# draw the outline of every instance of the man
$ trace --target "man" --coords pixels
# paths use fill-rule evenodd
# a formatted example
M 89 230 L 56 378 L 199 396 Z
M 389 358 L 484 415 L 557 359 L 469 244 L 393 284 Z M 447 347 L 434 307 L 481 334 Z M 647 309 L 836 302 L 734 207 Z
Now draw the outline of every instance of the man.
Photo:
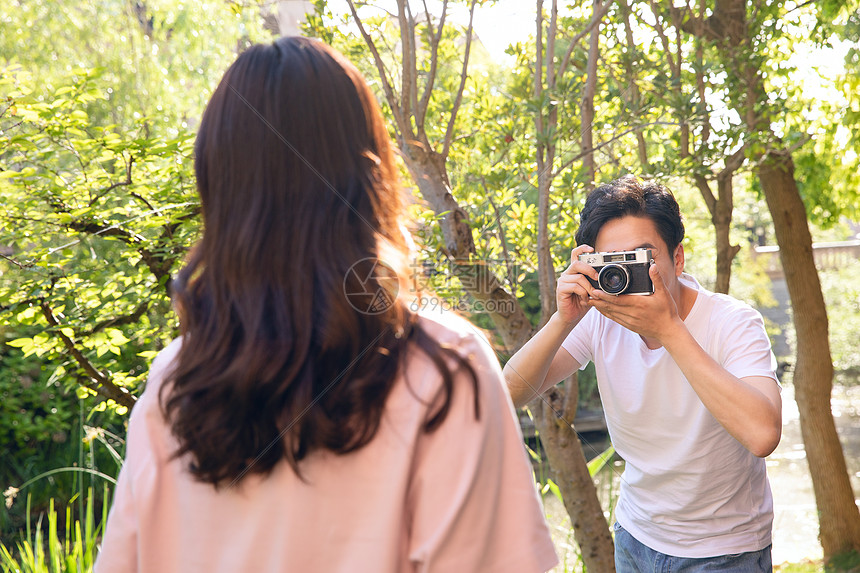
M 617 571 L 771 571 L 772 499 L 763 460 L 778 444 L 781 431 L 781 399 L 770 344 L 760 315 L 749 306 L 730 297 L 705 290 L 684 271 L 683 226 L 677 202 L 663 186 L 629 176 L 594 189 L 585 202 L 570 265 L 557 281 L 557 313 L 506 365 L 504 372 L 515 405 L 521 406 L 593 360 L 609 433 L 617 452 L 626 462 L 614 524 Z M 611 295 L 594 287 L 587 278 L 598 280 L 597 270 L 577 258 L 584 253 L 630 251 L 641 248 L 651 249 L 652 262 L 648 271 L 655 290 L 650 296 Z

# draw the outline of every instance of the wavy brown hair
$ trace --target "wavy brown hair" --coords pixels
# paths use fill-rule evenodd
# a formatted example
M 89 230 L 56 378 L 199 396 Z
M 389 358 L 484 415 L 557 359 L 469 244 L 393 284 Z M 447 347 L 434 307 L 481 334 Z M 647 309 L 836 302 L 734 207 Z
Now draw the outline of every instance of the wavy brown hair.
M 374 97 L 360 73 L 340 53 L 318 41 L 301 38 L 283 38 L 270 45 L 256 45 L 241 54 L 225 74 L 204 112 L 195 146 L 195 169 L 202 206 L 203 234 L 174 283 L 175 303 L 180 315 L 183 340 L 168 383 L 162 387 L 160 402 L 179 444 L 176 456 L 191 454 L 190 472 L 199 480 L 217 485 L 238 482 L 247 473 L 268 473 L 283 459 L 299 474 L 299 462 L 318 448 L 344 454 L 365 446 L 377 433 L 385 403 L 412 345 L 430 356 L 442 376 L 441 391 L 428 407 L 424 427 L 429 433 L 439 426 L 448 414 L 458 370 L 465 369 L 474 387 L 476 418 L 479 414 L 475 373 L 464 359 L 429 336 L 400 299 L 368 313 L 352 306 L 348 292 L 392 290 L 384 275 L 361 276 L 349 272 L 359 260 L 380 258 L 384 251 L 404 255 L 408 251 L 402 225 L 403 204 L 391 142 Z

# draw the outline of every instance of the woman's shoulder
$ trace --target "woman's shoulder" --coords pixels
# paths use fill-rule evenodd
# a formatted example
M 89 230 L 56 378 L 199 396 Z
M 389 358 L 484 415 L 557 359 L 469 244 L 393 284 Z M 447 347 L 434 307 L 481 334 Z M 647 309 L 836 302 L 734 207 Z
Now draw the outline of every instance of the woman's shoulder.
M 418 324 L 445 352 L 440 356 L 448 365 L 455 377 L 465 376 L 467 380 L 472 377 L 468 374 L 469 368 L 474 375 L 475 387 L 481 395 L 498 393 L 503 385 L 500 365 L 494 348 L 483 331 L 458 314 L 451 312 L 435 313 L 429 314 L 419 314 Z M 412 362 L 406 366 L 411 380 L 422 379 L 429 385 L 421 395 L 432 394 L 441 382 L 439 372 L 425 352 L 419 350 L 417 355 L 412 355 Z M 468 369 L 463 369 L 464 363 L 468 364 Z
M 128 428 L 126 464 L 135 477 L 140 472 L 168 462 L 176 446 L 162 412 L 160 405 L 160 389 L 170 377 L 181 343 L 181 337 L 172 341 L 157 354 L 150 367 L 146 384 L 129 417 Z
M 174 367 L 176 359 L 182 344 L 182 336 L 173 340 L 157 354 L 150 366 L 146 384 L 134 408 L 133 412 L 140 412 L 150 409 L 152 403 L 158 404 L 160 389 L 169 378 Z
M 471 323 L 467 319 L 452 311 L 441 311 L 443 312 L 418 313 L 418 324 L 427 334 L 444 347 L 453 349 L 462 355 L 470 354 L 480 350 L 484 354 L 494 355 L 493 348 L 485 332 Z
M 170 374 L 182 345 L 182 336 L 172 340 L 172 341 L 157 354 L 150 367 L 149 378 L 147 384 L 147 390 L 153 386 L 160 386 Z

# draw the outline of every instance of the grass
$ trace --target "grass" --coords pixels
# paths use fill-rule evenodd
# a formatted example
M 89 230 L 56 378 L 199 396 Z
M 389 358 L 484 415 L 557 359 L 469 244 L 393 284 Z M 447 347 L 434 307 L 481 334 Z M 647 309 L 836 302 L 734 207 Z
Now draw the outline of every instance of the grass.
M 860 573 L 860 552 L 853 551 L 848 553 L 838 555 L 833 557 L 828 565 L 825 566 L 821 560 L 808 560 L 798 563 L 778 565 L 774 567 L 774 573 Z
M 805 561 L 800 563 L 775 565 L 773 569 L 774 573 L 824 573 L 824 568 L 821 561 Z
M 53 499 L 50 500 L 47 515 L 47 531 L 43 529 L 43 514 L 39 516 L 33 528 L 30 518 L 30 495 L 27 501 L 27 518 L 26 531 L 14 547 L 8 547 L 0 542 L 0 569 L 5 573 L 56 573 L 75 572 L 86 573 L 92 571 L 96 555 L 97 540 L 100 536 L 103 525 L 107 519 L 108 504 L 104 503 L 99 524 L 95 520 L 93 491 L 89 488 L 86 499 L 83 522 L 79 519 L 72 519 L 72 500 L 67 507 L 65 513 L 65 528 L 60 527 Z M 105 485 L 104 497 L 108 497 L 108 489 Z
M 830 562 L 824 569 L 829 573 L 860 573 L 860 551 L 854 551 L 838 555 L 832 558 Z

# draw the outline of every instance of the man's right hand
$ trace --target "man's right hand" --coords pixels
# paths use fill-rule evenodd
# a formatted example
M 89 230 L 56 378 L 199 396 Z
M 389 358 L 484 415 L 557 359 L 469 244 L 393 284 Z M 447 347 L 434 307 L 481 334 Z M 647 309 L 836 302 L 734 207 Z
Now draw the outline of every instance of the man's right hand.
M 595 251 L 590 245 L 581 245 L 571 251 L 571 263 L 558 279 L 556 292 L 558 313 L 560 319 L 565 323 L 578 323 L 590 308 L 588 304 L 590 294 L 595 290 L 586 277 L 590 277 L 596 281 L 598 277 L 597 271 L 589 265 L 578 260 L 579 255 Z

